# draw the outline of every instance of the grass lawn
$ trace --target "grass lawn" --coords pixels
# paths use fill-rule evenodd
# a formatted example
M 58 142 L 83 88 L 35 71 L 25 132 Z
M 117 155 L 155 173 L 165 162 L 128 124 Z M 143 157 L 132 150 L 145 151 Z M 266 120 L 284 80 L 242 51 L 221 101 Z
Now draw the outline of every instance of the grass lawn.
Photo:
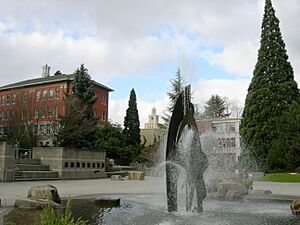
M 280 173 L 271 173 L 269 174 L 265 174 L 265 176 L 258 179 L 259 181 L 263 181 L 280 182 L 300 182 L 300 174 L 281 173 Z

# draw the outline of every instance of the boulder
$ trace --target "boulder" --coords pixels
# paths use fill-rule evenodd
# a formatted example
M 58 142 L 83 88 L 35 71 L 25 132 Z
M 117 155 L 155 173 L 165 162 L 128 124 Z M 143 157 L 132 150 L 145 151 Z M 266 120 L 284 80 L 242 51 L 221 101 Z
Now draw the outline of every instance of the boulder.
M 108 197 L 103 197 L 95 199 L 95 203 L 96 205 L 101 207 L 102 208 L 108 208 L 119 207 L 120 205 L 120 198 Z
M 34 200 L 41 199 L 48 199 L 48 197 L 51 197 L 51 200 L 59 204 L 61 203 L 61 200 L 56 187 L 55 187 L 51 185 L 41 185 L 39 186 L 34 186 L 30 188 L 27 194 L 27 198 L 32 199 L 36 199 Z
M 296 215 L 300 215 L 300 199 L 296 199 L 298 200 L 294 200 L 290 205 L 290 208 L 293 214 Z
M 272 193 L 272 191 L 270 190 L 248 190 L 248 195 L 256 196 L 260 196 L 271 195 Z
M 143 180 L 145 179 L 145 175 L 144 172 L 139 172 L 132 171 L 128 172 L 128 180 Z
M 123 180 L 122 176 L 120 175 L 112 175 L 111 178 L 112 181 L 116 181 Z
M 225 197 L 228 191 L 235 191 L 238 192 L 234 194 L 233 192 L 230 193 L 230 195 L 239 196 L 241 197 L 247 193 L 247 190 L 244 185 L 240 184 L 241 183 L 227 182 L 222 182 L 217 185 L 217 195 L 218 199 L 223 200 L 225 200 Z M 229 199 L 229 196 L 228 197 Z
M 47 207 L 48 205 L 48 200 L 46 199 L 17 199 L 15 202 L 15 207 L 25 209 L 42 209 Z M 54 208 L 61 208 L 61 206 L 57 203 L 52 201 L 52 203 L 51 203 Z
M 243 196 L 244 195 L 240 192 L 236 190 L 230 190 L 226 192 L 224 199 L 226 201 L 233 201 L 240 200 Z

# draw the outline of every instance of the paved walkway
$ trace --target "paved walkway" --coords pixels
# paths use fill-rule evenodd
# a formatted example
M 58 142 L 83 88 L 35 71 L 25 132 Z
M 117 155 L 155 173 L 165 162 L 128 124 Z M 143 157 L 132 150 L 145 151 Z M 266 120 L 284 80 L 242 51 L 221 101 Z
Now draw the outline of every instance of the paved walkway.
M 13 206 L 15 200 L 19 198 L 26 198 L 27 192 L 31 186 L 50 184 L 58 188 L 59 193 L 61 197 L 72 197 L 85 195 L 104 194 L 110 195 L 113 194 L 140 194 L 165 193 L 165 181 L 163 178 L 147 177 L 144 181 L 133 181 L 129 180 L 121 181 L 112 181 L 109 179 L 76 180 L 66 180 L 46 181 L 24 182 L 0 183 L 0 197 L 2 202 L 2 206 Z M 273 194 L 282 195 L 287 195 L 300 196 L 300 183 L 290 183 L 268 182 L 254 182 L 254 190 L 271 190 Z
M 2 200 L 2 206 L 12 206 L 15 200 L 19 198 L 26 198 L 28 189 L 33 186 L 46 184 L 50 184 L 55 186 L 58 190 L 60 197 L 72 197 L 85 195 L 102 194 L 142 194 L 159 193 L 163 193 L 165 189 L 165 180 L 161 178 L 147 177 L 144 181 L 134 181 L 130 180 L 118 181 L 112 181 L 109 179 L 102 179 L 80 180 L 67 180 L 45 181 L 23 182 L 4 183 L 0 183 L 0 197 Z

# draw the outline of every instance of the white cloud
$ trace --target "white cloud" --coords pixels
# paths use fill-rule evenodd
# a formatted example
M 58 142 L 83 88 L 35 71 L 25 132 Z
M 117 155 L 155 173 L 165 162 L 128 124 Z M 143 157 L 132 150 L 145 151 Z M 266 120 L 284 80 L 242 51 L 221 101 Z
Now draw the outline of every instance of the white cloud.
M 207 59 L 211 64 L 216 65 L 222 66 L 228 72 L 242 76 L 247 76 L 252 75 L 253 69 L 254 69 L 257 57 L 257 43 L 249 42 L 246 41 L 242 42 L 240 41 L 233 44 L 227 45 L 222 52 L 217 53 L 209 52 L 203 52 L 203 57 Z
M 140 100 L 137 101 L 137 106 L 139 114 L 140 126 L 140 128 L 144 128 L 144 124 L 148 121 L 148 117 L 151 113 L 153 106 L 155 107 L 158 115 L 162 116 L 164 111 L 166 108 L 168 103 L 167 99 L 163 99 L 165 100 L 159 100 L 155 102 L 156 103 Z M 126 114 L 126 111 L 128 107 L 128 99 L 121 99 L 117 100 L 110 100 L 109 109 L 109 118 L 112 122 L 121 124 L 123 127 L 124 118 Z M 163 123 L 163 122 L 160 116 L 159 120 Z
M 169 70 L 172 75 L 175 71 L 168 64 L 180 61 L 183 66 L 183 70 L 190 76 L 195 75 L 195 65 L 200 56 L 213 65 L 217 65 L 237 77 L 251 75 L 254 67 L 259 46 L 260 30 L 263 12 L 264 0 L 209 0 L 164 0 L 141 1 L 131 0 L 93 0 L 89 1 L 73 0 L 54 0 L 50 2 L 45 0 L 19 0 L 2 1 L 1 3 L 0 14 L 0 61 L 1 73 L 0 86 L 12 82 L 40 76 L 41 66 L 47 63 L 51 66 L 53 74 L 57 69 L 67 73 L 73 72 L 81 63 L 85 63 L 93 78 L 101 83 L 114 76 L 127 76 L 131 75 L 142 76 L 149 70 L 164 66 L 164 71 Z M 299 40 L 300 26 L 300 0 L 278 1 L 274 0 L 273 4 L 280 21 L 280 26 L 295 73 L 296 80 L 300 82 L 300 44 Z M 221 79 L 201 80 L 194 85 L 195 93 L 195 101 L 204 102 L 213 94 L 239 99 L 243 103 L 250 80 L 239 79 L 229 80 Z M 127 99 L 110 101 L 110 114 L 112 119 L 122 124 L 127 106 Z M 138 102 L 142 126 L 151 110 L 152 103 L 141 100 Z M 156 107 L 165 108 L 167 100 L 161 100 L 156 103 Z M 169 78 L 161 77 L 162 82 L 167 83 Z M 191 83 L 196 81 L 200 78 L 192 78 Z M 205 75 L 205 70 L 200 72 Z
M 211 80 L 201 80 L 192 87 L 193 89 L 194 103 L 202 105 L 204 105 L 207 100 L 213 95 L 217 94 L 222 97 L 227 97 L 230 99 L 235 99 L 241 103 L 242 104 L 244 104 L 245 99 L 247 92 L 248 87 L 250 83 L 250 80 L 246 79 L 227 80 L 223 79 L 213 79 Z

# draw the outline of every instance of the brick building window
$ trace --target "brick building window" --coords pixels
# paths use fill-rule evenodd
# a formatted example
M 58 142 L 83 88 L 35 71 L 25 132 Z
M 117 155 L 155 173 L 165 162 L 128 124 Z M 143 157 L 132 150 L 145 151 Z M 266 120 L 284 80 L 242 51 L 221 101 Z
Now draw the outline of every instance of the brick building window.
M 4 116 L 2 116 L 3 120 L 6 120 L 7 118 L 7 112 L 5 110 L 2 115 Z
M 58 99 L 60 94 L 60 90 L 59 89 L 55 89 L 55 98 Z
M 6 99 L 6 104 L 10 104 L 10 96 L 7 96 Z
M 48 99 L 52 99 L 53 97 L 53 90 L 48 90 Z
M 14 104 L 15 104 L 15 101 L 16 95 L 12 95 L 11 103 Z
M 40 100 L 41 98 L 41 92 L 39 90 L 36 94 L 36 100 Z
M 104 95 L 103 94 L 102 99 L 101 101 L 102 105 L 106 105 L 106 96 Z
M 45 116 L 45 108 L 41 108 L 40 112 L 41 118 L 44 118 Z
M 42 99 L 46 99 L 47 93 L 47 91 L 46 90 L 42 92 Z
M 59 111 L 58 107 L 55 107 L 53 113 L 54 116 L 58 116 L 59 112 Z
M 5 96 L 2 96 L 1 99 L 1 105 L 4 105 L 5 103 Z
M 51 107 L 47 107 L 47 114 L 49 117 L 53 115 L 52 114 Z
M 35 109 L 35 118 L 38 118 L 39 117 L 39 113 L 38 109 Z
M 3 118 L 3 112 L 0 112 L 0 122 Z
M 107 113 L 106 112 L 102 112 L 101 116 L 101 120 L 104 121 L 108 120 L 107 119 Z

